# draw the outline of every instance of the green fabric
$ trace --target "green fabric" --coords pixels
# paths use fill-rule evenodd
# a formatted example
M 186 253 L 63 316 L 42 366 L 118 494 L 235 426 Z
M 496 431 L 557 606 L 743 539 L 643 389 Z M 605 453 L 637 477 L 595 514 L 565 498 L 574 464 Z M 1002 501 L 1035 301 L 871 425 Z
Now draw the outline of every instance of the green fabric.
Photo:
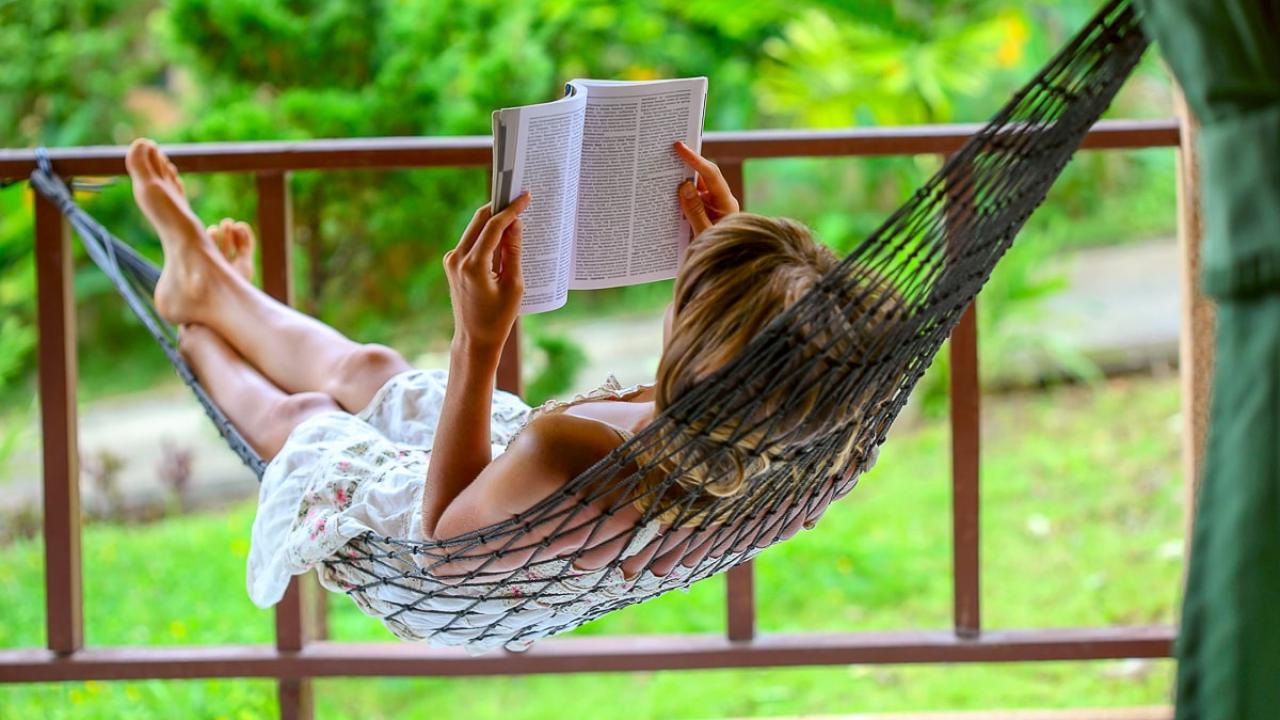
M 1204 288 L 1207 294 L 1223 300 L 1251 297 L 1280 290 L 1280 100 L 1275 106 L 1204 126 L 1200 132 L 1201 188 L 1204 205 L 1203 219 L 1205 238 L 1202 254 Z
M 1225 303 L 1219 305 L 1216 366 L 1209 444 L 1197 510 L 1178 652 L 1177 720 L 1271 720 L 1280 716 L 1280 294 L 1263 298 Z
M 1280 0 L 1138 0 L 1147 28 L 1175 74 L 1201 127 L 1199 145 L 1205 239 L 1202 251 L 1205 291 L 1218 300 L 1214 383 L 1209 437 L 1195 519 L 1190 563 L 1178 649 L 1177 720 L 1269 720 L 1280 717 Z
M 1205 292 L 1217 298 L 1248 297 L 1280 288 L 1280 0 L 1138 0 L 1148 32 L 1158 44 L 1201 125 L 1200 150 L 1205 239 L 1203 258 Z

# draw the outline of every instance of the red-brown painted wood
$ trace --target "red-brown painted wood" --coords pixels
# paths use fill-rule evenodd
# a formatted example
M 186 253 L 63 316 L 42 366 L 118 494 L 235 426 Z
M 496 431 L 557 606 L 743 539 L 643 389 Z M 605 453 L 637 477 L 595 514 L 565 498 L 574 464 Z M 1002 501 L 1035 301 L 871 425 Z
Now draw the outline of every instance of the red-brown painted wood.
M 287 142 L 206 143 L 193 145 L 167 145 L 163 148 L 182 172 L 278 172 L 308 169 L 409 168 L 426 167 L 489 167 L 492 138 L 483 136 L 334 139 Z M 815 130 L 759 130 L 706 133 L 702 152 L 722 163 L 758 158 L 808 156 L 814 157 L 943 154 L 955 151 L 982 126 L 975 124 Z M 1173 118 L 1157 120 L 1106 120 L 1098 122 L 1084 139 L 1084 149 L 1175 147 L 1179 144 L 1179 122 Z M 89 146 L 48 150 L 58 172 L 64 175 L 123 175 L 126 146 Z M 0 179 L 23 179 L 35 168 L 35 151 L 27 149 L 0 150 Z
M 753 640 L 756 636 L 756 629 L 754 567 L 753 561 L 748 561 L 729 570 L 726 575 L 727 611 L 727 637 L 730 641 L 739 642 Z
M 0 682 L 88 679 L 211 677 L 280 677 L 280 704 L 287 717 L 308 717 L 311 699 L 307 678 L 334 675 L 458 675 L 825 664 L 928 662 L 991 662 L 1169 656 L 1174 635 L 1173 628 L 1127 627 L 985 632 L 978 640 L 958 636 L 980 629 L 978 596 L 977 374 L 975 333 L 971 350 L 963 348 L 972 309 L 957 328 L 952 399 L 956 460 L 956 631 L 918 631 L 828 635 L 766 635 L 746 644 L 734 641 L 755 636 L 754 596 L 750 566 L 729 575 L 729 637 L 570 638 L 545 641 L 526 654 L 500 653 L 473 658 L 460 651 L 433 650 L 420 645 L 308 642 L 324 633 L 306 618 L 322 606 L 294 586 L 278 612 L 277 645 L 201 648 L 106 648 L 81 650 L 78 500 L 76 477 L 74 309 L 70 301 L 70 263 L 61 220 L 50 206 L 37 200 L 36 224 L 41 340 L 41 396 L 46 458 L 46 532 L 50 649 L 0 651 Z M 456 166 L 488 166 L 489 138 L 458 138 L 390 138 L 294 143 L 243 143 L 170 147 L 179 167 L 186 172 L 258 172 L 264 287 L 277 298 L 289 299 L 288 169 Z M 703 151 L 718 161 L 741 198 L 743 159 L 762 157 L 944 153 L 958 148 L 976 125 L 822 131 L 760 131 L 708 134 Z M 1180 133 L 1176 121 L 1102 121 L 1085 140 L 1085 148 L 1175 146 Z M 60 149 L 50 153 L 63 174 L 123 174 L 124 147 Z M 25 177 L 35 162 L 31 150 L 0 151 L 0 177 Z
M 265 292 L 284 304 L 292 304 L 292 209 L 288 174 L 284 172 L 269 172 L 256 175 L 258 201 L 257 216 L 257 234 L 261 250 L 262 283 Z M 276 649 L 283 654 L 301 652 L 317 633 L 318 589 L 313 578 L 308 575 L 293 578 L 280 602 L 275 607 Z M 313 693 L 310 681 L 305 679 L 283 679 L 276 685 L 281 720 L 309 720 L 314 717 Z
M 305 678 L 279 680 L 277 693 L 280 716 L 281 720 L 304 720 L 315 717 L 314 691 L 312 679 Z
M 727 571 L 726 583 L 727 638 L 735 642 L 747 641 L 754 638 L 756 634 L 754 563 L 749 561 Z M 742 209 L 746 210 L 745 178 L 743 161 L 722 162 L 718 156 L 712 156 L 716 161 L 731 191 L 739 201 Z M 703 152 L 709 152 L 704 144 Z
M 57 653 L 71 653 L 83 646 L 83 623 L 78 438 L 76 403 L 77 367 L 76 316 L 73 291 L 73 273 L 70 237 L 62 215 L 52 203 L 35 194 L 35 255 L 37 288 L 39 392 L 40 396 L 43 470 L 43 523 L 45 554 L 45 589 L 47 648 Z
M 521 360 L 520 344 L 521 340 L 520 323 L 518 318 L 513 326 L 501 352 L 496 375 L 496 388 L 518 395 L 522 395 Z
M 980 519 L 980 388 L 978 372 L 978 346 L 975 302 L 966 309 L 950 338 L 950 408 L 952 472 L 953 574 L 954 624 L 956 635 L 971 639 L 981 632 L 979 523 Z
M 44 649 L 0 650 L 0 682 L 33 682 L 79 680 L 171 679 L 213 677 L 266 677 L 285 678 L 369 676 L 460 676 L 584 672 L 615 672 L 718 668 L 868 664 L 1008 662 L 1170 657 L 1176 630 L 1170 626 L 1140 626 L 987 631 L 978 641 L 959 638 L 950 630 L 825 634 L 763 634 L 750 643 L 736 643 L 715 635 L 569 637 L 542 641 L 523 653 L 494 652 L 472 657 L 460 648 L 432 648 L 423 644 L 395 642 L 363 643 L 314 642 L 298 653 L 285 653 L 269 645 L 194 647 L 92 648 L 64 658 Z
M 255 178 L 258 199 L 256 231 L 259 246 L 262 287 L 267 294 L 283 303 L 291 305 L 293 301 L 292 280 L 292 206 L 287 173 L 281 172 L 259 173 Z

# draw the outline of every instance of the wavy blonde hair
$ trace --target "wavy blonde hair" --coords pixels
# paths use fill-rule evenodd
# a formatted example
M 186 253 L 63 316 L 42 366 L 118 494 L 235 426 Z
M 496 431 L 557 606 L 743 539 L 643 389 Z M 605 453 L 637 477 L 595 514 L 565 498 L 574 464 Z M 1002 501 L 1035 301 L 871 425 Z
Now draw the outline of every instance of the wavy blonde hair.
M 675 283 L 672 326 L 658 368 L 655 390 L 655 408 L 660 413 L 739 353 L 765 326 L 809 291 L 839 263 L 832 251 L 816 242 L 807 228 L 795 221 L 737 212 L 696 237 Z M 856 418 L 813 414 L 826 389 L 818 381 L 787 393 L 786 398 L 769 397 L 751 416 L 717 420 L 709 413 L 667 426 L 651 451 L 640 453 L 639 459 L 656 469 L 639 480 L 633 505 L 642 512 L 655 507 L 658 520 L 687 526 L 698 524 L 715 500 L 745 494 L 749 479 L 771 469 L 775 459 L 789 448 L 809 442 Z M 794 350 L 796 360 L 823 356 L 818 363 L 865 363 L 869 349 L 877 346 L 882 325 L 860 316 L 892 314 L 899 304 L 896 294 L 881 282 L 854 294 L 848 290 L 830 303 L 828 316 L 804 319 L 791 333 L 800 343 Z M 851 436 L 837 460 L 843 466 L 854 447 Z M 794 474 L 782 473 L 780 477 L 797 480 Z

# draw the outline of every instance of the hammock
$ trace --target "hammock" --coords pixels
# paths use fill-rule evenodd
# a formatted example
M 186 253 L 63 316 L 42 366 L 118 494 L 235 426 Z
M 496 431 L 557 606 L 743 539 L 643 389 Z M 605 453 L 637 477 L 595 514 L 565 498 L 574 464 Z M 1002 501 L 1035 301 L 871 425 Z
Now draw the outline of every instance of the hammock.
M 652 423 L 556 493 L 515 518 L 462 536 L 431 542 L 364 534 L 325 565 L 346 566 L 347 576 L 361 578 L 346 590 L 364 608 L 371 588 L 390 585 L 401 592 L 387 619 L 414 612 L 446 613 L 441 629 L 467 628 L 478 643 L 494 636 L 526 641 L 565 631 L 619 608 L 724 571 L 786 536 L 841 489 L 850 487 L 880 445 L 911 390 L 1016 235 L 1140 58 L 1147 44 L 1129 0 L 1113 0 L 874 234 L 864 240 L 807 294 L 778 317 L 725 366 L 687 391 Z M 80 210 L 42 152 L 30 181 L 70 219 L 93 261 L 101 267 L 189 385 L 229 445 L 260 477 L 265 465 L 215 405 L 176 350 L 176 332 L 159 318 L 150 300 L 159 270 Z M 648 500 L 638 527 L 655 519 L 683 531 L 660 536 L 646 570 L 660 557 L 697 558 L 690 572 L 659 572 L 648 595 L 602 602 L 592 595 L 599 585 L 572 590 L 550 580 L 511 587 L 509 570 L 495 567 L 502 558 L 522 557 L 523 578 L 564 571 L 586 552 L 610 542 L 624 543 L 636 530 L 604 531 L 606 519 L 639 500 Z M 746 437 L 756 452 L 772 461 L 749 477 L 744 492 L 725 498 L 683 477 L 742 460 L 732 443 Z M 512 617 L 532 608 L 565 608 L 579 606 L 550 627 L 523 629 Z M 572 555 L 553 556 L 545 550 L 556 538 L 586 539 Z M 478 622 L 474 608 L 496 599 L 508 610 Z M 836 311 L 846 322 L 840 328 L 812 322 Z M 808 388 L 825 390 L 809 407 L 796 407 Z M 710 429 L 728 429 L 729 442 L 712 440 Z M 467 568 L 440 585 L 443 568 Z M 592 502 L 607 504 L 607 513 L 586 510 Z

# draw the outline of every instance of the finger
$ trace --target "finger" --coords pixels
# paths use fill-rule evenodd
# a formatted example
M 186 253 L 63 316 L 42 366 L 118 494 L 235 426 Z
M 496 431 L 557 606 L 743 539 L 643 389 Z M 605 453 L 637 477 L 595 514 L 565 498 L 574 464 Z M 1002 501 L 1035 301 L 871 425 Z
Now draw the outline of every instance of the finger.
M 680 184 L 678 195 L 681 208 L 690 225 L 694 237 L 698 236 L 703 231 L 712 225 L 711 221 L 707 214 L 703 201 L 697 192 L 692 182 L 686 180 Z
M 717 165 L 698 154 L 680 141 L 676 146 L 677 154 L 685 161 L 688 166 L 697 172 L 698 189 L 711 195 L 712 202 L 708 203 L 711 207 L 729 210 L 733 210 L 736 203 L 731 188 Z
M 474 244 L 485 224 L 491 216 L 491 204 L 487 203 L 478 208 L 461 235 L 456 248 L 458 255 L 465 257 L 468 251 Z
M 692 169 L 700 174 L 704 173 L 710 176 L 719 173 L 718 168 L 715 164 L 698 153 L 681 141 L 677 141 L 674 146 L 678 156 Z
M 703 182 L 704 189 L 713 192 L 722 191 L 728 193 L 729 189 L 721 171 L 717 165 L 694 151 L 682 142 L 676 142 L 675 147 L 677 153 L 685 163 L 699 175 Z
M 472 262 L 484 262 L 486 268 L 491 267 L 492 258 L 507 229 L 516 221 L 520 213 L 530 205 L 531 195 L 526 191 L 504 209 L 493 215 L 484 225 L 474 245 L 467 255 L 468 260 Z

